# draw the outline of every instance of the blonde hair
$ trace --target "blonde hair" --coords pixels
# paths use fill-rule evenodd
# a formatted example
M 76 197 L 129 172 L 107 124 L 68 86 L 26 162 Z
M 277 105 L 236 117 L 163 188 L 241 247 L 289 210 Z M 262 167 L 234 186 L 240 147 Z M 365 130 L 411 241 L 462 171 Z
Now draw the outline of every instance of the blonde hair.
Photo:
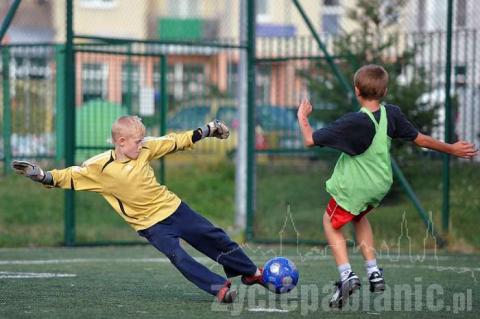
M 387 71 L 382 67 L 378 65 L 370 64 L 371 65 L 366 65 L 357 70 L 354 76 L 354 84 L 358 89 L 360 93 L 360 96 L 368 100 L 380 100 L 386 95 L 389 77 Z
M 121 137 L 129 137 L 133 135 L 138 133 L 145 134 L 145 127 L 141 120 L 141 118 L 137 116 L 122 116 L 116 120 L 112 125 L 111 131 L 112 141 L 114 143 Z

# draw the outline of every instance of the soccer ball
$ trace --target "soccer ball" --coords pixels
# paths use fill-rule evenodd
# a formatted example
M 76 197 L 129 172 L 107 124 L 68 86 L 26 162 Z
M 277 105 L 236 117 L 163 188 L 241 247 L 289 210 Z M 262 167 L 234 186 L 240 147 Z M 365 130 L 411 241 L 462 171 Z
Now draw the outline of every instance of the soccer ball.
M 278 294 L 286 293 L 290 291 L 295 287 L 297 283 L 299 278 L 299 274 L 297 269 L 294 263 L 287 258 L 283 257 L 275 257 L 266 262 L 264 266 L 263 273 L 263 280 L 269 290 Z

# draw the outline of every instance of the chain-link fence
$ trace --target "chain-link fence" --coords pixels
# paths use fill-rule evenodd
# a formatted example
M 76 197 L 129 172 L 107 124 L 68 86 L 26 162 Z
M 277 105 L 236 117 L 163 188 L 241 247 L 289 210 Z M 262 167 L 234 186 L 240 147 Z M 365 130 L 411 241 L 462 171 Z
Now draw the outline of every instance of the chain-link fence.
M 304 12 L 303 18 L 294 1 L 277 1 L 269 16 L 257 17 L 257 49 L 256 108 L 257 112 L 268 106 L 278 114 L 277 130 L 262 126 L 260 119 L 257 128 L 256 173 L 255 214 L 250 222 L 251 237 L 264 242 L 308 242 L 322 240 L 322 218 L 328 199 L 324 184 L 332 173 L 337 155 L 322 149 L 323 153 L 305 152 L 300 132 L 295 120 L 295 109 L 302 98 L 309 97 L 315 110 L 309 122 L 314 129 L 321 128 L 348 112 L 355 111 L 358 107 L 352 99 L 353 74 L 360 66 L 371 63 L 382 64 L 390 73 L 390 84 L 386 102 L 399 105 L 406 116 L 421 132 L 441 140 L 445 140 L 445 88 L 447 64 L 447 38 L 452 39 L 451 51 L 452 141 L 463 139 L 479 144 L 480 118 L 478 55 L 476 51 L 478 36 L 474 12 L 479 12 L 480 6 L 472 1 L 454 1 L 453 33 L 447 33 L 447 2 L 419 1 L 323 1 L 323 5 L 306 1 L 296 1 Z M 441 195 L 444 183 L 441 156 L 412 146 L 411 143 L 396 143 L 393 147 L 393 153 L 401 170 L 396 173 L 395 184 L 378 213 L 384 216 L 390 212 L 391 224 L 398 224 L 398 232 L 382 235 L 390 244 L 395 242 L 402 233 L 403 218 L 407 219 L 411 234 L 418 237 L 413 240 L 420 244 L 425 236 L 422 222 L 432 223 L 438 230 L 445 220 L 462 220 L 467 213 L 456 203 L 451 206 L 451 217 L 441 215 L 445 197 Z M 457 181 L 468 179 L 465 172 L 476 166 L 463 161 L 456 161 L 451 167 L 456 181 L 449 190 L 454 194 L 464 193 Z M 386 217 L 377 218 L 373 215 L 373 223 L 380 228 Z M 429 175 L 429 182 L 415 174 L 422 170 Z M 287 21 L 282 29 L 272 27 L 278 20 Z M 405 187 L 416 192 L 408 196 L 402 194 Z M 306 20 L 310 22 L 320 42 L 313 36 Z M 338 78 L 337 70 L 346 82 Z M 408 184 L 403 183 L 403 177 L 407 178 Z
M 445 86 L 447 38 L 452 40 L 452 80 L 453 137 L 480 143 L 479 81 L 477 45 L 479 38 L 476 17 L 480 12 L 480 5 L 476 1 L 454 0 L 453 33 L 447 34 L 447 1 L 419 0 L 341 0 L 329 1 L 259 0 L 255 2 L 255 61 L 255 96 L 252 121 L 254 136 L 250 149 L 255 155 L 255 186 L 250 189 L 253 205 L 249 207 L 251 238 L 274 240 L 290 212 L 297 231 L 290 229 L 282 237 L 293 241 L 300 232 L 303 240 L 322 240 L 320 216 L 328 198 L 322 190 L 338 154 L 323 149 L 318 153 L 304 148 L 296 120 L 296 108 L 302 97 L 310 97 L 315 110 L 310 123 L 315 129 L 323 127 L 346 112 L 355 111 L 352 92 L 348 92 L 332 67 L 332 63 L 351 87 L 353 71 L 365 63 L 381 63 L 390 72 L 391 80 L 387 101 L 399 105 L 410 120 L 422 131 L 440 139 L 445 135 Z M 212 118 L 220 118 L 232 128 L 232 138 L 226 142 L 202 141 L 193 152 L 166 162 L 167 177 L 176 166 L 233 157 L 238 147 L 240 122 L 239 111 L 242 62 L 242 53 L 253 47 L 245 24 L 247 13 L 240 0 L 162 0 L 140 1 L 112 0 L 74 0 L 73 5 L 75 71 L 73 99 L 75 106 L 75 159 L 78 164 L 90 156 L 112 147 L 109 140 L 111 122 L 121 114 L 141 115 L 150 135 L 194 129 Z M 2 43 L 2 95 L 0 156 L 5 164 L 12 158 L 36 158 L 55 159 L 60 166 L 65 154 L 65 84 L 64 71 L 66 14 L 64 1 L 30 1 L 22 1 Z M 394 146 L 394 152 L 400 166 L 406 168 L 407 179 L 421 166 L 442 167 L 432 153 L 403 146 Z M 83 241 L 131 238 L 128 232 L 92 230 L 89 223 L 91 208 L 83 206 L 78 213 L 78 238 Z M 423 206 L 436 214 L 432 218 L 438 223 L 440 202 L 435 200 Z M 437 198 L 440 199 L 441 169 L 432 172 Z M 0 12 L 5 15 L 13 1 L 4 1 L 0 6 Z M 310 28 L 296 6 L 302 7 L 311 24 Z M 413 189 L 422 191 L 421 182 L 413 179 Z M 316 32 L 325 51 L 314 36 L 312 29 Z M 461 162 L 455 168 L 461 171 L 465 164 Z M 417 229 L 423 229 L 419 218 Z

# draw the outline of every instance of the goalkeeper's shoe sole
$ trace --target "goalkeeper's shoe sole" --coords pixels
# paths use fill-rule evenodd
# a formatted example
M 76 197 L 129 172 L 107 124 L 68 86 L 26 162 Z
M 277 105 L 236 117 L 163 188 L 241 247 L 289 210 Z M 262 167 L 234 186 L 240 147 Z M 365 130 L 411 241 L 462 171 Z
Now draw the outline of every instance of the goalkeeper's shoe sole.
M 231 287 L 231 282 L 227 280 L 219 291 L 216 296 L 218 302 L 221 303 L 233 303 L 237 295 L 236 291 L 230 289 Z

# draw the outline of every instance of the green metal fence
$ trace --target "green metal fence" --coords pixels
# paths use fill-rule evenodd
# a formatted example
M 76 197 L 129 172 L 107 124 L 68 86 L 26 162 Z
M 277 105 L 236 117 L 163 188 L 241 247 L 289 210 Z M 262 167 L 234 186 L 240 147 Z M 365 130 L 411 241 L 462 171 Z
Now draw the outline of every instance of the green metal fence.
M 260 123 L 257 128 L 257 142 L 261 145 L 256 150 L 256 166 L 255 213 L 249 221 L 247 232 L 251 238 L 260 242 L 321 242 L 323 238 L 322 231 L 322 217 L 328 198 L 324 190 L 324 183 L 331 174 L 337 156 L 325 150 L 317 154 L 304 150 L 298 125 L 287 126 L 300 100 L 305 97 L 310 97 L 315 110 L 311 123 L 314 128 L 319 128 L 347 112 L 355 110 L 356 104 L 351 88 L 354 71 L 364 64 L 375 63 L 385 65 L 391 78 L 387 101 L 401 106 L 405 114 L 421 131 L 441 140 L 445 137 L 445 127 L 450 127 L 455 135 L 452 140 L 463 139 L 478 143 L 479 121 L 478 82 L 476 48 L 478 37 L 476 29 L 457 29 L 451 34 L 445 31 L 407 33 L 398 31 L 358 29 L 335 35 L 325 33 L 318 35 L 310 20 L 312 15 L 306 13 L 299 1 L 292 1 L 314 35 L 301 37 L 266 37 L 257 39 L 257 74 L 256 107 L 258 111 L 266 101 L 273 102 L 271 106 L 286 119 L 277 126 L 284 128 L 278 130 L 262 129 Z M 389 198 L 398 197 L 401 188 L 412 204 L 404 204 L 404 209 L 414 221 L 422 221 L 439 243 L 444 243 L 433 225 L 443 225 L 443 230 L 448 231 L 449 220 L 448 209 L 449 187 L 448 178 L 438 182 L 444 187 L 443 209 L 418 196 L 414 190 L 422 188 L 411 172 L 425 166 L 435 166 L 438 161 L 431 157 L 437 154 L 417 150 L 408 146 L 395 145 L 393 152 L 396 158 L 393 162 L 396 184 Z M 451 127 L 446 116 L 445 88 L 448 68 L 445 39 L 452 39 L 452 91 L 454 114 Z M 443 176 L 449 176 L 449 164 L 443 167 Z M 457 162 L 456 169 L 469 164 Z M 437 175 L 432 178 L 442 177 L 442 170 L 437 170 Z M 402 213 L 395 217 L 400 226 Z M 415 210 L 421 216 L 420 220 L 415 215 Z M 406 168 L 407 174 L 403 173 L 401 168 Z M 412 161 L 419 167 L 413 168 Z
M 160 1 L 140 2 L 90 3 L 72 0 L 64 3 L 15 3 L 15 7 L 0 5 L 8 13 L 12 32 L 7 33 L 7 42 L 38 41 L 35 37 L 50 36 L 48 32 L 53 31 L 51 38 L 66 41 L 63 45 L 37 44 L 10 44 L 2 46 L 2 104 L 1 117 L 2 135 L 1 156 L 4 173 L 10 173 L 8 166 L 13 158 L 38 160 L 55 158 L 56 162 L 41 162 L 46 169 L 80 164 L 89 157 L 112 147 L 110 141 L 110 127 L 114 119 L 123 114 L 135 114 L 141 116 L 149 135 L 162 135 L 171 131 L 182 131 L 194 129 L 215 118 L 220 118 L 232 128 L 231 138 L 223 144 L 210 140 L 195 147 L 195 153 L 177 157 L 171 162 L 180 165 L 216 161 L 234 156 L 238 136 L 238 80 L 240 53 L 247 48 L 239 39 L 239 5 L 232 6 L 232 0 L 190 4 Z M 65 212 L 65 245 L 133 240 L 130 229 L 120 223 L 108 207 L 103 207 L 87 194 L 74 195 L 72 191 L 66 191 L 64 206 Z M 100 224 L 98 229 L 90 230 L 89 213 L 101 214 L 108 210 L 104 224 L 117 225 L 118 231 L 106 231 Z M 22 70 L 26 72 L 36 72 L 38 68 L 52 69 L 48 76 L 26 75 L 25 79 L 15 72 L 15 59 L 23 59 Z M 88 28 L 91 20 L 111 20 L 104 27 L 110 28 L 109 37 L 98 36 L 98 28 Z M 38 14 L 38 31 L 28 29 L 28 12 Z M 163 161 L 157 166 L 159 179 L 164 182 L 169 169 Z M 96 211 L 86 208 L 76 213 L 77 202 L 92 203 Z M 188 18 L 189 12 L 199 13 L 202 17 Z M 134 16 L 139 19 L 131 20 L 135 27 L 124 23 Z M 2 23 L 2 36 L 9 26 Z
M 75 105 L 75 161 L 80 162 L 102 151 L 112 148 L 110 141 L 110 128 L 114 120 L 123 114 L 135 114 L 141 117 L 147 129 L 147 135 L 160 136 L 170 132 L 177 132 L 191 130 L 202 126 L 213 118 L 218 118 L 226 122 L 232 129 L 232 138 L 223 143 L 217 143 L 213 140 L 204 141 L 196 145 L 194 153 L 176 155 L 175 162 L 194 164 L 195 161 L 210 161 L 228 157 L 230 153 L 235 151 L 238 124 L 237 119 L 238 98 L 236 92 L 236 83 L 232 82 L 238 61 L 238 48 L 230 46 L 164 44 L 160 43 L 139 41 L 123 41 L 119 43 L 115 39 L 95 38 L 89 43 L 75 45 L 76 80 Z M 97 231 L 87 228 L 89 215 L 103 212 L 76 211 L 76 233 L 77 243 L 114 241 L 118 242 L 129 238 L 134 239 L 126 227 L 119 225 L 120 231 L 115 234 L 102 235 L 101 228 Z M 165 170 L 169 171 L 168 159 L 157 166 L 159 182 L 165 183 Z M 116 216 L 110 214 L 112 224 Z M 105 211 L 112 210 L 105 205 Z
M 2 46 L 1 50 L 2 58 L 2 124 L 3 137 L 2 142 L 2 157 L 7 163 L 13 158 L 32 158 L 41 159 L 54 158 L 59 159 L 61 155 L 56 153 L 58 142 L 62 140 L 61 132 L 58 128 L 63 110 L 57 99 L 57 75 L 59 64 L 58 59 L 61 49 L 54 45 L 13 45 L 11 46 Z
M 381 36 L 362 36 L 352 19 L 338 22 L 340 1 L 325 1 L 321 18 L 309 11 L 320 6 L 308 1 L 278 0 L 276 6 L 250 0 L 241 8 L 238 1 L 227 0 L 197 2 L 190 7 L 182 1 L 135 2 L 119 1 L 114 3 L 69 1 L 59 10 L 52 10 L 50 22 L 58 28 L 55 38 L 63 44 L 42 43 L 2 45 L 1 134 L 0 152 L 5 174 L 11 158 L 53 159 L 58 166 L 78 164 L 90 156 L 112 147 L 108 138 L 111 122 L 121 114 L 136 114 L 143 118 L 148 134 L 155 135 L 196 128 L 214 117 L 223 120 L 232 128 L 232 138 L 224 143 L 205 141 L 198 145 L 193 155 L 175 158 L 175 163 L 188 163 L 191 159 L 209 162 L 219 158 L 235 159 L 241 137 L 247 140 L 245 205 L 244 212 L 247 216 L 247 239 L 262 242 L 290 241 L 321 242 L 321 217 L 328 197 L 322 190 L 338 154 L 330 150 L 308 150 L 303 147 L 296 119 L 296 108 L 302 97 L 310 97 L 315 109 L 311 124 L 318 129 L 342 114 L 352 110 L 355 103 L 349 88 L 354 69 L 368 62 L 382 63 L 388 68 L 393 82 L 387 101 L 400 104 L 407 115 L 420 129 L 438 138 L 444 138 L 446 125 L 445 98 L 447 69 L 451 70 L 454 129 L 456 138 L 479 142 L 480 121 L 478 64 L 476 52 L 479 36 L 476 28 L 456 27 L 452 32 L 423 29 L 414 31 L 399 27 L 401 22 L 393 22 L 394 32 L 381 32 Z M 130 241 L 134 235 L 106 206 L 98 211 L 75 212 L 73 192 L 67 192 L 65 203 L 65 244 Z M 430 153 L 400 147 L 394 149 L 399 168 L 407 168 L 406 178 L 399 169 L 396 175 L 412 201 L 412 217 L 425 222 L 431 232 L 432 228 L 425 211 L 434 211 L 433 219 L 437 224 L 441 219 L 437 207 L 428 205 L 422 210 L 413 190 L 421 186 L 415 181 L 408 187 L 412 160 L 420 166 L 435 166 L 438 160 Z M 114 225 L 115 231 L 104 232 L 101 224 L 96 230 L 88 227 L 89 214 L 104 212 L 106 217 L 102 223 Z M 164 182 L 171 167 L 167 161 L 158 165 L 159 178 Z M 242 123 L 239 108 L 241 99 L 248 101 L 247 117 Z M 402 14 L 410 19 L 418 2 L 411 0 Z M 241 70 L 246 71 L 245 92 L 238 92 Z M 447 68 L 446 40 L 451 39 L 451 68 Z M 90 195 L 79 194 L 77 199 L 84 202 L 95 201 Z M 246 135 L 240 136 L 243 123 L 247 129 Z M 97 28 L 90 28 L 90 21 L 96 21 Z M 421 211 L 422 219 L 416 217 L 416 210 Z

